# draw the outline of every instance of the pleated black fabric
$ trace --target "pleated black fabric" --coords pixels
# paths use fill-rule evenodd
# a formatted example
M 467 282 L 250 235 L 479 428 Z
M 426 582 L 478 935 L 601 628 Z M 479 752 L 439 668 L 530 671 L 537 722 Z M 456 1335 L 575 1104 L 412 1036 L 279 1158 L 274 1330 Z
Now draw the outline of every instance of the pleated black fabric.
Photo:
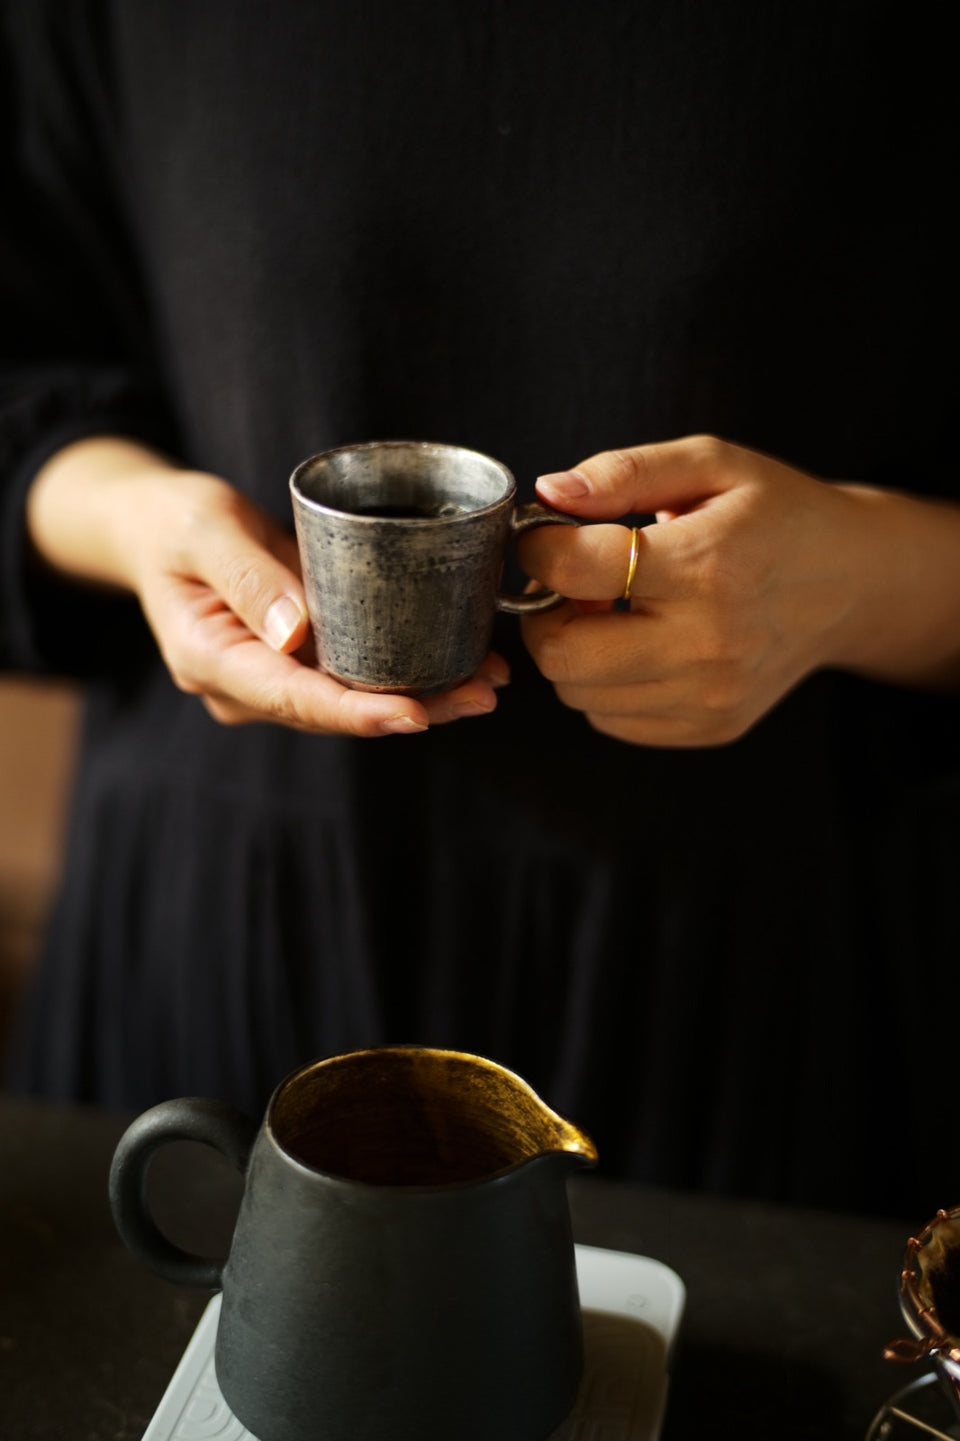
M 496 637 L 515 674 L 495 716 L 414 737 L 367 742 L 301 736 L 263 725 L 226 731 L 172 684 L 132 603 L 56 585 L 33 568 L 23 540 L 23 499 L 37 464 L 72 437 L 105 431 L 139 436 L 235 483 L 288 525 L 287 475 L 298 459 L 329 445 L 396 435 L 454 441 L 499 456 L 522 482 L 609 447 L 710 430 L 825 476 L 955 494 L 954 379 L 941 361 L 954 339 L 952 236 L 941 217 L 954 140 L 935 57 L 869 4 L 530 3 L 158 3 L 41 2 L 6 6 L 9 157 L 5 162 L 2 590 L 0 652 L 6 666 L 83 677 L 89 696 L 61 893 L 21 1027 L 11 1085 L 28 1092 L 140 1107 L 172 1094 L 215 1094 L 256 1112 L 289 1068 L 315 1056 L 384 1040 L 458 1046 L 504 1060 L 592 1133 L 612 1175 L 923 1217 L 960 1196 L 960 1166 L 949 1138 L 958 1036 L 948 982 L 960 954 L 958 703 L 821 674 L 800 687 L 738 744 L 714 750 L 662 753 L 606 740 L 558 703 L 505 618 Z

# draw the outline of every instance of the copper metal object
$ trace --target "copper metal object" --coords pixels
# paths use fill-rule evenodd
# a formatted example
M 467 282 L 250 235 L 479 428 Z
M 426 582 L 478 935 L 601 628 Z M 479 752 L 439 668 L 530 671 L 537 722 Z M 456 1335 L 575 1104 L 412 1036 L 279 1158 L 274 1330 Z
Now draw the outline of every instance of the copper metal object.
M 938 1211 L 931 1221 L 907 1242 L 899 1279 L 900 1309 L 912 1335 L 896 1338 L 884 1350 L 884 1358 L 901 1363 L 932 1362 L 932 1369 L 896 1393 L 875 1416 L 865 1441 L 885 1441 L 896 1421 L 903 1422 L 922 1434 L 953 1441 L 960 1435 L 960 1206 Z M 916 1415 L 907 1407 L 936 1383 L 949 1404 L 943 1411 L 950 1411 L 949 1430 Z

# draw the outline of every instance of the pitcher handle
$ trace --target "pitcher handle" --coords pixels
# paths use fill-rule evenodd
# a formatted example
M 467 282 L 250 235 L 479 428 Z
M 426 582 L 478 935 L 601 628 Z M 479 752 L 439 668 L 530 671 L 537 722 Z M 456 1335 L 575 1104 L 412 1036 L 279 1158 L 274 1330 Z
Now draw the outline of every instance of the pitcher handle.
M 146 1193 L 147 1173 L 154 1154 L 164 1145 L 177 1140 L 198 1141 L 212 1146 L 244 1174 L 257 1130 L 252 1120 L 233 1108 L 216 1100 L 188 1097 L 162 1102 L 140 1115 L 127 1129 L 115 1149 L 109 1180 L 110 1207 L 117 1230 L 131 1253 L 148 1269 L 174 1283 L 214 1290 L 220 1288 L 225 1261 L 195 1255 L 174 1244 L 161 1232 L 149 1210 Z

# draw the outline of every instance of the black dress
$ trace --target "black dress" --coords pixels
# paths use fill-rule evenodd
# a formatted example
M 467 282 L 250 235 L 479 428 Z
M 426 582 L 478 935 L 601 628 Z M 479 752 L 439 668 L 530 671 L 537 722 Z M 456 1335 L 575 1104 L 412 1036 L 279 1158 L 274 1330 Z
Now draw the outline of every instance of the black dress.
M 82 677 L 89 696 L 62 887 L 20 1034 L 11 1086 L 34 1093 L 140 1107 L 174 1094 L 215 1094 L 256 1112 L 288 1069 L 318 1055 L 385 1040 L 455 1046 L 501 1059 L 593 1133 L 610 1174 L 916 1216 L 960 1200 L 960 1159 L 951 1137 L 958 1031 L 952 981 L 960 951 L 960 752 L 957 703 L 822 673 L 799 687 L 741 741 L 715 750 L 657 751 L 606 740 L 554 698 L 506 617 L 496 639 L 515 672 L 494 716 L 379 742 L 309 737 L 265 725 L 225 730 L 171 683 L 138 611 L 124 599 L 56 585 L 32 568 L 23 541 L 22 497 L 39 463 L 85 433 L 131 433 L 232 481 L 288 525 L 287 475 L 300 458 L 331 445 L 388 436 L 472 445 L 507 462 L 522 485 L 602 449 L 709 430 L 819 474 L 948 495 L 956 483 L 952 377 L 941 359 L 957 333 L 947 285 L 956 265 L 941 196 L 956 168 L 936 59 L 869 4 L 556 3 L 126 3 L 122 0 L 7 5 L 4 287 L 2 654 L 6 666 Z

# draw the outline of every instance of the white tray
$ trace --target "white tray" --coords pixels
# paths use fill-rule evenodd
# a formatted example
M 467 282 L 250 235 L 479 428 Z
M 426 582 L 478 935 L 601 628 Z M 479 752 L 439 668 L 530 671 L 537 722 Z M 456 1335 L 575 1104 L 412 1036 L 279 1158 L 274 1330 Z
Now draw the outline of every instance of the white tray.
M 684 1306 L 685 1289 L 679 1277 L 668 1266 L 650 1258 L 580 1245 L 576 1247 L 577 1274 L 584 1321 L 585 1357 L 584 1375 L 575 1408 L 550 1441 L 657 1441 L 665 1409 L 669 1361 Z M 257 1441 L 229 1410 L 219 1390 L 214 1370 L 213 1351 L 220 1305 L 219 1294 L 209 1302 L 142 1441 Z

